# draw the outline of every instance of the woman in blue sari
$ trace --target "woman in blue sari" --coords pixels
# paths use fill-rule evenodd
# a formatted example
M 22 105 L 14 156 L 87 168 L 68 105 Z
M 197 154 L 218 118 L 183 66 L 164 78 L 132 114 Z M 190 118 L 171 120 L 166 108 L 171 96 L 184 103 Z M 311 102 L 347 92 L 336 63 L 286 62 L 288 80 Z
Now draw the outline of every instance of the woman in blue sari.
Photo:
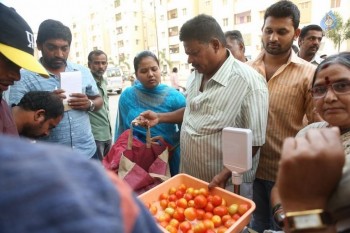
M 155 112 L 171 112 L 186 106 L 185 97 L 177 90 L 161 83 L 161 72 L 159 66 L 159 62 L 156 56 L 151 51 L 143 51 L 134 58 L 134 66 L 136 78 L 140 82 L 135 82 L 135 85 L 124 90 L 121 95 L 119 100 L 115 133 L 115 140 L 126 130 L 130 128 L 131 122 L 143 112 L 147 110 L 151 110 Z M 180 137 L 179 130 L 179 125 L 167 123 L 163 123 L 151 128 L 151 136 L 162 136 L 165 140 L 167 142 L 174 146 L 179 144 Z M 170 161 L 170 171 L 172 176 L 177 174 L 179 172 L 180 154 L 180 148 L 177 146 Z M 145 142 L 146 135 L 146 131 L 144 128 L 134 126 L 134 136 Z

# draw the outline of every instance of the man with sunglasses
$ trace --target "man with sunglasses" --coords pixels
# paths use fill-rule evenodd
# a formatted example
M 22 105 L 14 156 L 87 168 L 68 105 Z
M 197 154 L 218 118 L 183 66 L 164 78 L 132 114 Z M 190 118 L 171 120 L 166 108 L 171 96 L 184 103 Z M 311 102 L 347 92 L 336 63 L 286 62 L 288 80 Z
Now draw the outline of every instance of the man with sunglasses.
M 27 23 L 15 10 L 0 3 L 0 82 L 0 134 L 4 133 L 5 134 L 18 135 L 15 123 L 13 119 L 8 105 L 2 97 L 3 93 L 8 90 L 9 86 L 14 84 L 14 82 L 20 80 L 20 69 L 23 68 L 27 69 L 47 77 L 48 73 L 34 57 L 34 36 L 31 29 Z

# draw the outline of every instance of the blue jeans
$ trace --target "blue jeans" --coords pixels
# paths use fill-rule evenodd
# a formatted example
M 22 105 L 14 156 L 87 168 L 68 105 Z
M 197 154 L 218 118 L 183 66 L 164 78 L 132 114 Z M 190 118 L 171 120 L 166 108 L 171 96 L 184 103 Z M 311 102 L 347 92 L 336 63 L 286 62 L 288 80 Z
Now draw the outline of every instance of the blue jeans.
M 275 182 L 265 180 L 256 178 L 253 185 L 253 200 L 256 204 L 256 208 L 253 214 L 252 219 L 250 225 L 252 229 L 260 233 L 261 233 L 265 230 L 273 230 L 277 231 L 282 229 L 276 226 L 273 219 L 272 210 L 270 199 L 271 190 L 274 186 Z

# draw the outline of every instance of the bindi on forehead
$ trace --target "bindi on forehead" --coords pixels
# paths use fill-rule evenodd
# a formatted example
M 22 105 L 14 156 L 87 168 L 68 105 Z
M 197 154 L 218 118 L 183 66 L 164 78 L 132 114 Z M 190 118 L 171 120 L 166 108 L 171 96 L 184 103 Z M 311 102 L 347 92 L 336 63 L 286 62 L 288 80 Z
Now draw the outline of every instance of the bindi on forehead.
M 328 84 L 326 85 L 330 84 L 330 81 L 328 76 L 326 76 L 325 79 L 325 84 Z

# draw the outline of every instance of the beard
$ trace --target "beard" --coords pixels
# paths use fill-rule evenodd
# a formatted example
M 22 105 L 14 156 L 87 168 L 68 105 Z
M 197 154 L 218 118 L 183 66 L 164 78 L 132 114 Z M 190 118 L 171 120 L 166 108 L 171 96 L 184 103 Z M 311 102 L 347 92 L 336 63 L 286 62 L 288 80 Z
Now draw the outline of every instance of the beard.
M 43 62 L 45 66 L 48 66 L 46 67 L 56 70 L 54 69 L 58 69 L 66 66 L 66 61 L 65 59 L 57 58 L 47 58 L 43 57 Z
M 287 45 L 283 47 L 278 43 L 274 42 L 275 43 L 270 42 L 266 43 L 262 40 L 262 44 L 266 52 L 272 55 L 279 55 L 284 54 L 290 51 L 291 48 L 293 43 L 293 40 L 290 41 Z

